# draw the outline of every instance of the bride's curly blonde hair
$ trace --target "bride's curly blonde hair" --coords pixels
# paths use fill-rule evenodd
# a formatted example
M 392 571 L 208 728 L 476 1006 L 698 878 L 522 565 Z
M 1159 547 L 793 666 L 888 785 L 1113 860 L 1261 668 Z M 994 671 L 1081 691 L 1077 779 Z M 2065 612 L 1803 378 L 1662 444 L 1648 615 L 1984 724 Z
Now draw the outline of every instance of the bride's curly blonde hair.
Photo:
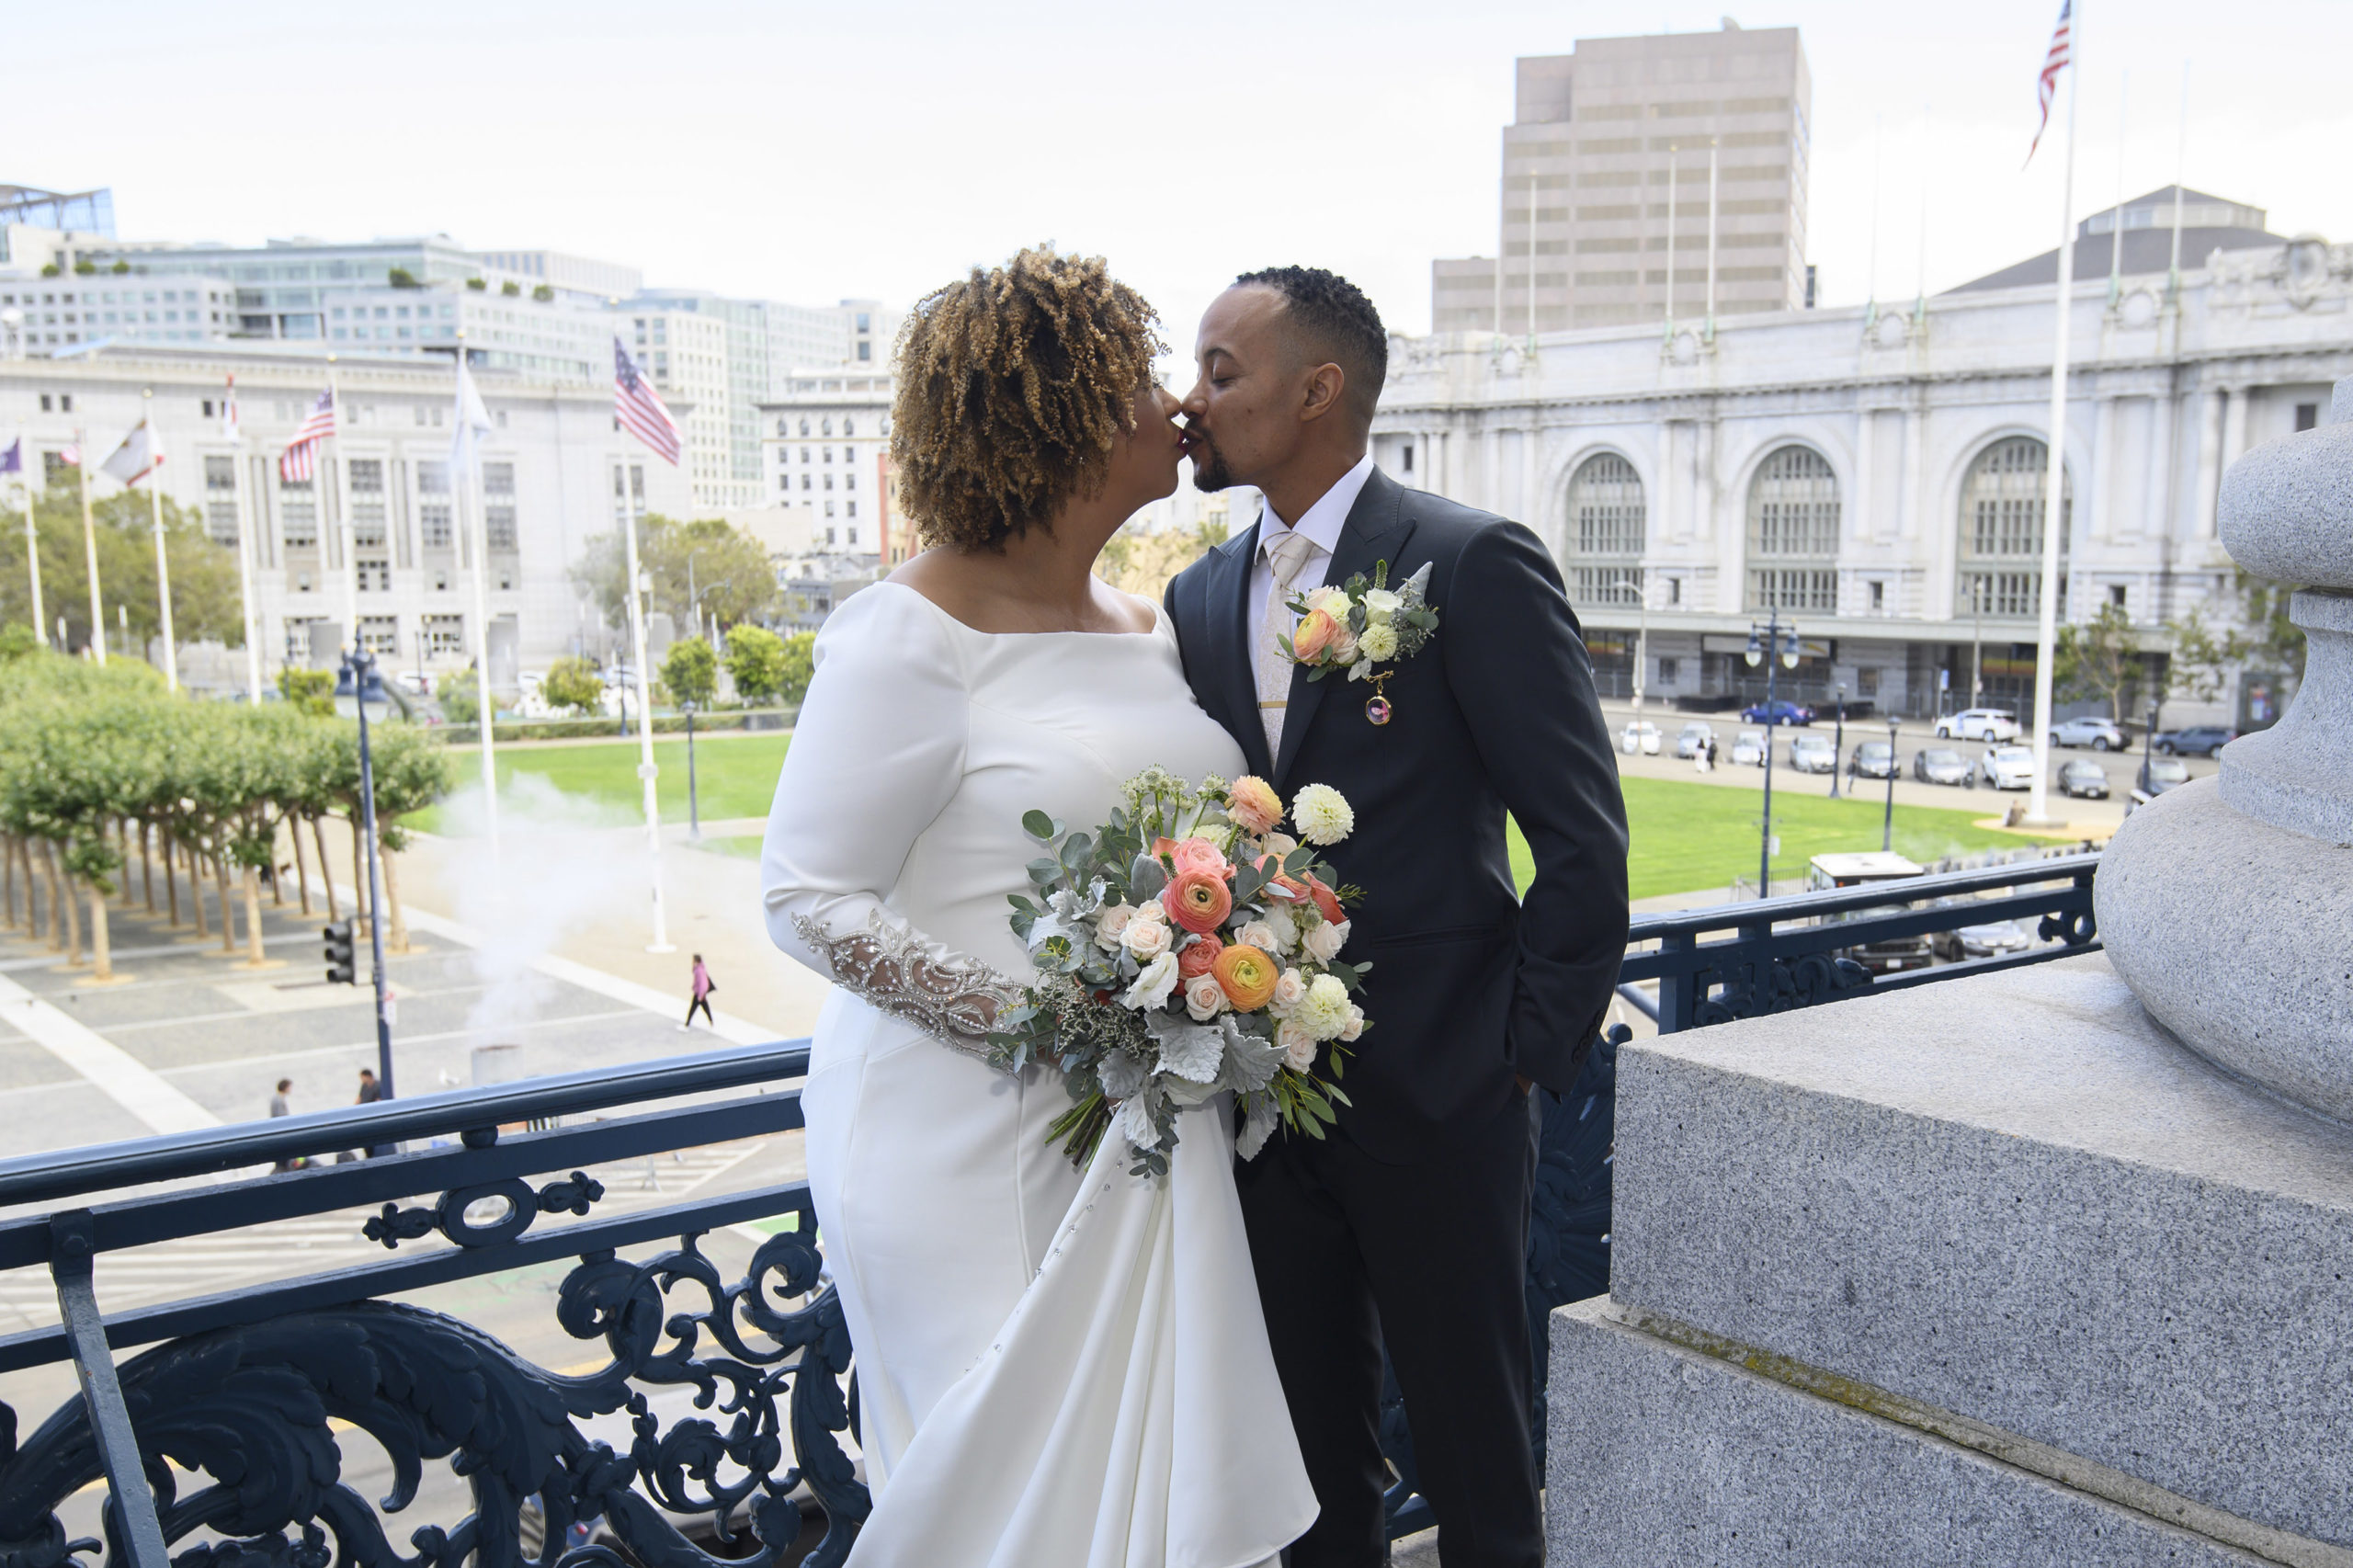
M 1045 523 L 1069 500 L 1099 493 L 1116 440 L 1133 428 L 1133 402 L 1163 348 L 1154 311 L 1136 291 L 1111 277 L 1102 257 L 1063 256 L 1049 245 L 1025 248 L 1007 263 L 937 290 L 918 303 L 899 334 L 891 447 L 899 479 L 899 501 L 926 543 L 966 550 L 1002 549 L 1005 540 Z

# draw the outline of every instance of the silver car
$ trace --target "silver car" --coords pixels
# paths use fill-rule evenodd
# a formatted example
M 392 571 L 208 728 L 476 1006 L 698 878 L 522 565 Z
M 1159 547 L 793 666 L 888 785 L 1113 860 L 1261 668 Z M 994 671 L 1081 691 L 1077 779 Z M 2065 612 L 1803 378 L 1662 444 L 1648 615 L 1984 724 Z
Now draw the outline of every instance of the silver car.
M 1838 754 L 1831 738 L 1816 734 L 1798 734 L 1790 743 L 1790 765 L 1793 770 L 1805 773 L 1831 773 L 1836 770 Z
M 2097 717 L 2078 717 L 2057 723 L 2050 733 L 2050 743 L 2056 746 L 2086 747 L 2102 752 L 2125 749 L 2126 739 L 2120 728 L 2109 720 Z
M 1679 732 L 1675 744 L 1675 755 L 1678 759 L 1692 760 L 1704 744 L 1714 738 L 1715 732 L 1710 724 L 1696 722 L 1686 723 Z

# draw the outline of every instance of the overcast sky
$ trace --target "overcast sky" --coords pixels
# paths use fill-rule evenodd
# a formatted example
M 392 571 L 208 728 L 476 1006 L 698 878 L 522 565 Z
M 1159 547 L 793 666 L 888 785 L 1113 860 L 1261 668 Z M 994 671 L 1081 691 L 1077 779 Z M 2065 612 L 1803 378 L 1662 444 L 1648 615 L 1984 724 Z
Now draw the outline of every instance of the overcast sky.
M 897 302 L 1035 240 L 1102 254 L 1160 306 L 1181 352 L 1205 299 L 1238 269 L 1288 261 L 1332 266 L 1365 285 L 1395 330 L 1427 330 L 1431 258 L 1494 253 L 1500 130 L 1510 119 L 1514 56 L 1568 52 L 1577 38 L 1716 28 L 1720 9 L 1626 0 L 1422 4 L 1195 0 L 1175 6 L 837 0 L 824 6 L 712 0 L 407 0 L 397 6 L 88 0 L 16 12 L 0 107 L 0 182 L 113 189 L 122 235 L 251 243 L 299 233 L 339 240 L 442 231 L 472 247 L 545 246 L 642 265 L 650 281 L 811 302 L 863 295 Z M 1920 284 L 1922 192 L 1927 193 L 1927 288 L 1943 289 L 2053 244 L 2060 204 L 2054 145 L 2020 173 L 2056 0 L 1974 0 L 1964 6 L 1790 0 L 1733 14 L 1749 27 L 1798 25 L 1814 79 L 1811 247 L 1829 303 L 1860 302 L 1870 290 L 1876 210 L 1878 295 L 1907 299 Z M 2274 230 L 2353 239 L 2353 95 L 2345 90 L 2353 0 L 2285 0 L 2233 9 L 2197 0 L 2086 0 L 2078 213 L 2109 204 L 2120 180 L 2134 194 L 2174 177 L 2185 61 L 2190 64 L 2188 183 L 2268 208 Z

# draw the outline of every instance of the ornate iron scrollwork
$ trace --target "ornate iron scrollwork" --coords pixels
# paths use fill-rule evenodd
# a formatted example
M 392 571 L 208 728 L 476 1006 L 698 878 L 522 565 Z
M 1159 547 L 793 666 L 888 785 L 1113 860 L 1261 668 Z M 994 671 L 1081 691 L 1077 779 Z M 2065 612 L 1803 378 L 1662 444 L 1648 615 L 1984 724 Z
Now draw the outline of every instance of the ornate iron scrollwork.
M 692 1237 L 642 1266 L 602 1253 L 583 1257 L 562 1284 L 557 1317 L 576 1338 L 604 1337 L 611 1361 L 585 1377 L 551 1374 L 462 1321 L 399 1302 L 370 1301 L 193 1335 L 144 1352 L 121 1368 L 120 1380 L 168 1542 L 202 1529 L 215 1536 L 174 1555 L 173 1568 L 523 1568 L 518 1509 L 536 1495 L 548 1523 L 538 1568 L 620 1568 L 621 1555 L 604 1545 L 561 1551 L 572 1526 L 601 1520 L 637 1568 L 766 1568 L 796 1541 L 802 1525 L 795 1492 L 805 1483 L 828 1517 L 811 1568 L 838 1568 L 871 1505 L 835 1435 L 849 1426 L 841 1380 L 851 1361 L 847 1331 L 833 1289 L 822 1290 L 814 1232 L 795 1230 L 763 1243 L 741 1280 L 727 1285 Z M 74 1399 L 18 1445 L 13 1411 L 0 1403 L 0 1568 L 63 1568 L 98 1542 L 66 1540 L 56 1508 L 103 1472 L 85 1403 Z M 395 1549 L 370 1504 L 344 1482 L 331 1420 L 363 1430 L 392 1460 L 394 1481 L 382 1510 L 395 1514 L 415 1499 L 426 1460 L 447 1460 L 470 1486 L 472 1513 L 451 1528 L 427 1524 L 410 1534 L 414 1556 Z M 761 1550 L 730 1562 L 701 1551 L 665 1516 L 710 1512 L 724 1521 L 740 1508 Z M 691 1386 L 712 1415 L 661 1426 L 638 1385 Z M 631 1414 L 634 1437 L 626 1453 L 583 1435 L 576 1420 L 620 1411 Z M 672 1312 L 665 1297 L 678 1285 L 699 1290 L 705 1308 Z M 210 1482 L 180 1497 L 165 1460 Z M 109 1510 L 108 1562 L 127 1560 Z
M 484 1247 L 511 1241 L 527 1230 L 540 1212 L 565 1212 L 583 1216 L 606 1192 L 602 1185 L 583 1172 L 574 1171 L 568 1179 L 551 1182 L 534 1192 L 525 1181 L 511 1179 L 452 1189 L 432 1206 L 403 1209 L 389 1201 L 361 1227 L 363 1235 L 392 1251 L 402 1240 L 418 1239 L 438 1230 L 460 1247 Z M 468 1220 L 467 1210 L 486 1200 L 502 1200 L 505 1205 L 498 1218 L 483 1225 Z
M 1839 999 L 1873 983 L 1871 973 L 1856 960 L 1830 953 L 1813 953 L 1793 958 L 1744 962 L 1724 981 L 1718 994 L 1701 999 L 1695 1011 L 1695 1026 L 1705 1027 L 1742 1018 L 1778 1013 Z

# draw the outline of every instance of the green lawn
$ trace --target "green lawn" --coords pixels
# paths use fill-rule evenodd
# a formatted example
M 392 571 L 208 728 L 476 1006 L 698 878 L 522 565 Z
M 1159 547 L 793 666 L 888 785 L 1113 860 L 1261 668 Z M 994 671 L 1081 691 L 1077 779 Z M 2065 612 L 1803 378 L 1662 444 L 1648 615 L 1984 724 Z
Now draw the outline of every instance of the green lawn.
M 1630 825 L 1630 895 L 1636 899 L 1729 885 L 1735 876 L 1756 877 L 1763 793 L 1723 786 L 1628 777 L 1622 782 Z M 1776 790 L 1774 801 L 1775 829 L 1781 849 L 1771 865 L 1777 891 L 1796 891 L 1811 856 L 1829 852 L 1880 849 L 1883 802 Z M 2026 835 L 1977 828 L 1973 812 L 1898 805 L 1894 813 L 1893 848 L 1922 863 L 1964 850 L 2017 847 L 2040 842 Z M 1510 845 L 1516 879 L 1523 892 L 1533 875 L 1532 859 L 1515 824 Z
M 618 824 L 637 818 L 642 795 L 636 775 L 640 749 L 635 739 L 587 745 L 511 746 L 494 751 L 503 800 L 517 774 L 536 775 L 558 790 L 612 814 Z M 698 741 L 694 749 L 699 811 L 704 820 L 767 815 L 772 801 L 777 778 L 790 738 L 787 732 Z M 661 737 L 654 743 L 659 804 L 665 822 L 684 822 L 688 812 L 687 745 L 683 738 Z M 453 765 L 461 789 L 480 779 L 479 756 L 472 747 L 452 748 Z M 415 824 L 429 832 L 443 831 L 439 808 L 415 815 Z
M 1622 780 L 1631 827 L 1630 888 L 1635 898 L 1722 886 L 1756 871 L 1762 793 L 1724 786 L 1632 778 Z M 518 773 L 535 775 L 549 786 L 621 824 L 635 819 L 640 807 L 635 742 L 503 749 L 497 755 L 503 797 Z M 1774 819 L 1782 851 L 1772 865 L 1777 886 L 1801 881 L 1808 859 L 1816 853 L 1879 848 L 1882 805 L 1873 800 L 1829 800 L 1820 793 L 1776 790 Z M 696 759 L 700 815 L 708 821 L 766 815 L 790 736 L 777 733 L 698 743 Z M 1959 851 L 2030 845 L 2029 836 L 1973 827 L 1974 811 L 1897 806 L 1894 848 L 1921 862 Z M 682 738 L 655 742 L 660 802 L 665 822 L 683 822 L 687 813 L 686 745 Z M 1526 845 L 1515 826 L 1510 838 L 1515 875 L 1524 890 L 1533 872 Z M 706 847 L 721 853 L 756 856 L 756 835 L 708 839 Z M 476 756 L 469 747 L 454 754 L 460 787 L 479 778 Z M 413 819 L 426 831 L 443 831 L 438 808 Z

